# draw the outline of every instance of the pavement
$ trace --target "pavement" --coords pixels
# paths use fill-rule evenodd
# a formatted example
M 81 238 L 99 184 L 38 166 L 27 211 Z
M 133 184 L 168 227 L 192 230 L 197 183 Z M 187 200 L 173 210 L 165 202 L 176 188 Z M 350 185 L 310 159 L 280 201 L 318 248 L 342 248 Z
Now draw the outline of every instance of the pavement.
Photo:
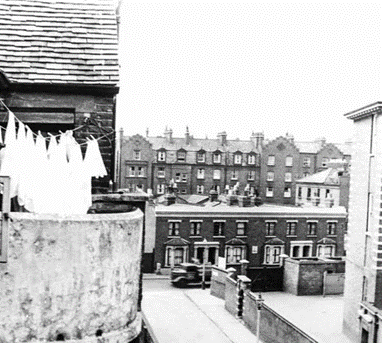
M 262 294 L 265 304 L 306 333 L 316 340 L 321 343 L 353 343 L 350 339 L 342 333 L 343 309 L 343 297 L 339 295 L 333 296 L 296 296 L 288 293 L 280 292 L 268 292 Z
M 213 342 L 226 343 L 252 343 L 256 342 L 256 336 L 247 329 L 242 322 L 230 314 L 224 307 L 224 301 L 211 295 L 208 288 L 204 290 L 192 288 L 179 291 L 157 290 L 143 293 L 142 307 L 143 315 L 147 321 L 149 332 L 152 334 L 155 342 L 164 343 L 209 343 Z M 144 280 L 154 280 L 146 277 Z
M 209 289 L 203 290 L 199 288 L 185 289 L 172 288 L 166 281 L 170 277 L 167 275 L 144 275 L 144 283 L 150 283 L 154 288 L 145 288 L 151 291 L 144 292 L 142 305 L 144 315 L 147 319 L 152 331 L 157 338 L 156 342 L 163 343 L 189 343 L 198 342 L 205 343 L 209 342 L 238 343 L 256 342 L 257 337 L 248 330 L 241 321 L 230 314 L 224 307 L 224 301 L 211 295 Z M 342 333 L 343 309 L 343 296 L 297 296 L 282 292 L 267 292 L 262 294 L 265 304 L 320 343 L 354 343 Z M 159 289 L 154 287 L 165 287 L 163 285 L 167 285 L 167 289 Z M 157 286 L 153 283 L 162 285 Z

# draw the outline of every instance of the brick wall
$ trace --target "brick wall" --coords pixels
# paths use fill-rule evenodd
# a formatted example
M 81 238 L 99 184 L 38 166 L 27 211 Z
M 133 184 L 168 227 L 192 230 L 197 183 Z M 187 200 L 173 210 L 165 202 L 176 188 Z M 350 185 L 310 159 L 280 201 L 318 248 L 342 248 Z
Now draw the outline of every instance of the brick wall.
M 299 271 L 299 265 L 298 261 L 291 259 L 285 259 L 284 261 L 284 265 L 283 284 L 284 292 L 290 293 L 296 295 L 298 295 L 298 291 Z

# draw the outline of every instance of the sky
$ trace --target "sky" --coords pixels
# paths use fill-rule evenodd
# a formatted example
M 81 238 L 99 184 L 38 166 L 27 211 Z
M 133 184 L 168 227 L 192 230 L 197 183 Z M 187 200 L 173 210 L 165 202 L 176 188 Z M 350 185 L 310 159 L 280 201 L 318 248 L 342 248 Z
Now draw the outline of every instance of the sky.
M 345 118 L 343 114 L 381 100 L 382 78 L 382 5 L 371 3 L 199 3 L 132 3 L 124 1 L 121 6 L 120 43 L 120 91 L 117 97 L 117 128 L 123 127 L 125 135 L 146 134 L 147 127 L 151 136 L 163 135 L 166 126 L 172 129 L 174 137 L 184 137 L 187 125 L 194 138 L 216 138 L 219 132 L 226 131 L 228 139 L 249 139 L 252 132 L 264 132 L 265 138 L 272 139 L 290 133 L 299 141 L 310 141 L 322 136 L 331 142 L 343 142 L 352 137 L 352 121 Z

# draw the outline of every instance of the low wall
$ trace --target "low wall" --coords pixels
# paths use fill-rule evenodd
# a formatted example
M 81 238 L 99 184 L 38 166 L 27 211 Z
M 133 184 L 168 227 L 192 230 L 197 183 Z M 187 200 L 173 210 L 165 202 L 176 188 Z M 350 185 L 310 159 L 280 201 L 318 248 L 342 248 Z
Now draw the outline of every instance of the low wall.
M 284 291 L 296 295 L 320 295 L 324 294 L 324 273 L 327 271 L 333 272 L 343 271 L 345 268 L 345 262 L 341 260 L 305 259 L 295 259 L 289 258 L 284 261 L 284 279 L 283 281 Z M 342 287 L 338 285 L 337 289 Z
M 260 340 L 265 343 L 319 343 L 297 327 L 281 316 L 264 303 L 262 303 L 262 308 L 260 314 Z M 258 311 L 257 306 L 257 299 L 254 293 L 250 292 L 247 285 L 241 283 L 241 287 L 244 291 L 244 296 L 242 318 L 243 322 L 250 330 L 253 334 L 258 335 L 257 330 Z M 237 302 L 238 304 L 238 289 L 236 281 L 229 277 L 226 277 L 225 298 L 225 308 L 234 316 L 238 315 Z
M 344 293 L 345 273 L 326 273 L 326 275 L 324 275 L 324 290 L 323 288 L 324 295 L 335 295 L 342 294 Z
M 265 304 L 263 303 L 260 316 L 260 340 L 265 343 L 318 343 L 318 342 L 281 316 Z M 254 294 L 248 291 L 244 292 L 244 304 L 243 319 L 246 325 L 253 333 L 257 335 L 257 309 L 256 298 Z
M 212 274 L 211 279 L 210 294 L 222 299 L 225 299 L 225 286 L 227 274 L 228 274 L 226 270 L 221 269 L 215 266 L 212 266 Z
M 143 214 L 139 209 L 128 213 L 75 215 L 63 217 L 52 215 L 40 215 L 29 213 L 10 213 L 8 263 L 0 263 L 0 342 L 40 342 L 65 341 L 75 343 L 97 343 L 101 338 L 103 343 L 129 342 L 139 334 L 141 329 L 141 318 L 138 308 L 139 281 L 143 224 Z
M 231 278 L 227 276 L 226 278 L 225 291 L 225 309 L 233 315 L 236 316 L 237 312 L 237 290 L 236 281 Z

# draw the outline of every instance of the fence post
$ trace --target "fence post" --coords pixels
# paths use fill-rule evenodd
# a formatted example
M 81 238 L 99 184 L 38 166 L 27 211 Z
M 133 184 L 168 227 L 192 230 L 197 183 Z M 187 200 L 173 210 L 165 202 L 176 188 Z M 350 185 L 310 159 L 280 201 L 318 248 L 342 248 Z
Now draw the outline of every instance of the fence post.
M 327 270 L 325 270 L 323 274 L 323 297 L 325 297 L 326 293 L 326 288 L 327 274 Z
M 251 280 L 246 276 L 244 275 L 240 275 L 239 277 L 238 275 L 237 286 L 237 317 L 241 319 L 243 315 L 244 305 L 244 290 L 246 290 L 250 284 Z

